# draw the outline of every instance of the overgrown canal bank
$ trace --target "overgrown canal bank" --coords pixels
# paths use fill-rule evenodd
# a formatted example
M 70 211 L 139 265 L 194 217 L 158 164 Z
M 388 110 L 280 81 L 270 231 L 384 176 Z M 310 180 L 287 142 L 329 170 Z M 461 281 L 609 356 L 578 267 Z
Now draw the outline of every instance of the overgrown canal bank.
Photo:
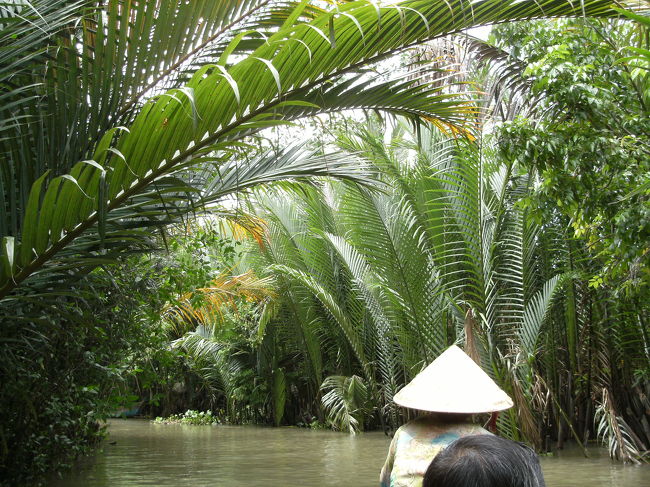
M 52 482 L 52 487 L 97 487 L 170 486 L 185 485 L 193 487 L 214 486 L 240 487 L 297 486 L 330 486 L 353 485 L 361 487 L 376 487 L 378 475 L 389 445 L 389 438 L 379 432 L 364 433 L 354 437 L 339 433 L 292 428 L 264 428 L 260 427 L 159 425 L 143 420 L 112 420 L 109 429 L 109 437 L 103 446 L 103 450 L 94 457 L 83 460 L 75 470 L 60 481 Z M 628 467 L 609 461 L 605 451 L 593 450 L 591 459 L 583 459 L 578 452 L 568 451 L 557 457 L 541 458 L 548 487 L 575 487 L 588 485 L 592 487 L 638 486 L 650 484 L 650 467 Z

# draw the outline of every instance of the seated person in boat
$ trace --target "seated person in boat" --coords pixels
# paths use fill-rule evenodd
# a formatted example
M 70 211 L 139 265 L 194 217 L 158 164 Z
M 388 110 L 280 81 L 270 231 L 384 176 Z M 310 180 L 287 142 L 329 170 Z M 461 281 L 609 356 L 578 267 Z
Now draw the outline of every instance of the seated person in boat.
M 394 402 L 401 406 L 422 411 L 424 414 L 400 427 L 396 432 L 391 443 L 388 455 L 380 475 L 380 483 L 382 487 L 421 487 L 424 474 L 432 459 L 444 448 L 459 438 L 472 435 L 489 435 L 490 432 L 471 422 L 471 415 L 479 413 L 501 411 L 512 406 L 513 402 L 476 363 L 457 346 L 451 346 L 393 397 Z

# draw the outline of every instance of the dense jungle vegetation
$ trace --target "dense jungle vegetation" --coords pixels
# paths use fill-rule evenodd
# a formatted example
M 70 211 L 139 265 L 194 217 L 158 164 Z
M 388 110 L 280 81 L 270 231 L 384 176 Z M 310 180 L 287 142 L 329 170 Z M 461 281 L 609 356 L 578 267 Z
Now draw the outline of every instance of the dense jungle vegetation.
M 598 440 L 620 461 L 647 462 L 650 443 L 650 27 L 648 2 L 406 0 L 402 2 L 251 0 L 226 1 L 0 0 L 0 343 L 0 484 L 33 486 L 46 472 L 62 469 L 97 445 L 107 416 L 134 405 L 153 417 L 209 410 L 214 421 L 331 428 L 348 432 L 399 427 L 409 413 L 393 405 L 391 396 L 448 346 L 457 342 L 510 394 L 516 406 L 499 416 L 499 434 L 534 444 L 539 451 Z M 465 28 L 496 23 L 487 41 L 467 35 Z

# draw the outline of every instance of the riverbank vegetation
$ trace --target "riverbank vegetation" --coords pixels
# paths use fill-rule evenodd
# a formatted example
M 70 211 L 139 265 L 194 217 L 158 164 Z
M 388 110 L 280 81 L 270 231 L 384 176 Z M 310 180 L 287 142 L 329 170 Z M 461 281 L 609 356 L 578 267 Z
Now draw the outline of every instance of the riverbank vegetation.
M 392 404 L 392 396 L 449 345 L 459 343 L 512 397 L 516 406 L 499 417 L 499 433 L 546 449 L 597 440 L 608 444 L 612 457 L 629 462 L 645 461 L 650 444 L 650 272 L 649 27 L 647 2 L 636 2 L 630 14 L 605 1 L 455 1 L 408 0 L 395 7 L 344 1 L 143 2 L 63 0 L 0 2 L 0 54 L 0 135 L 2 203 L 0 207 L 0 411 L 0 472 L 8 485 L 34 483 L 46 470 L 60 470 L 102 438 L 102 420 L 121 409 L 136 407 L 153 418 L 200 410 L 230 424 L 321 425 L 348 432 L 400 426 L 408 413 Z M 474 26 L 543 16 L 579 18 L 501 23 L 487 42 L 462 34 L 420 46 L 438 37 Z
M 213 416 L 212 411 L 204 411 L 188 410 L 181 414 L 174 414 L 164 418 L 162 417 L 156 417 L 153 423 L 162 424 L 174 424 L 197 425 L 199 426 L 214 425 L 220 424 L 217 417 Z

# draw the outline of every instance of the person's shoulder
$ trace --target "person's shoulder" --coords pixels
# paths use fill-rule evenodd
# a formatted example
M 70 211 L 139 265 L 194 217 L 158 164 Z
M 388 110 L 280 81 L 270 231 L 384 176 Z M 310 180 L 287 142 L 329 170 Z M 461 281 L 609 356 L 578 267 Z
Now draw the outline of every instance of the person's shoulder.
M 417 432 L 423 429 L 427 429 L 427 421 L 426 417 L 418 417 L 411 420 L 399 427 L 395 432 L 395 437 L 400 435 L 405 436 L 403 435 L 413 436 Z
M 485 429 L 481 426 L 476 424 L 470 423 L 459 423 L 454 427 L 460 432 L 462 432 L 462 436 L 471 435 L 480 435 L 484 434 L 489 435 L 493 435 L 491 432 Z
M 460 437 L 461 436 L 483 434 L 493 434 L 481 426 L 470 422 L 461 422 L 439 423 L 433 422 L 432 425 L 437 429 L 446 432 L 453 433 Z
M 444 433 L 447 431 L 449 424 L 441 423 L 434 418 L 426 416 L 422 416 L 410 421 L 401 427 L 401 433 L 416 437 L 423 437 L 432 438 Z

